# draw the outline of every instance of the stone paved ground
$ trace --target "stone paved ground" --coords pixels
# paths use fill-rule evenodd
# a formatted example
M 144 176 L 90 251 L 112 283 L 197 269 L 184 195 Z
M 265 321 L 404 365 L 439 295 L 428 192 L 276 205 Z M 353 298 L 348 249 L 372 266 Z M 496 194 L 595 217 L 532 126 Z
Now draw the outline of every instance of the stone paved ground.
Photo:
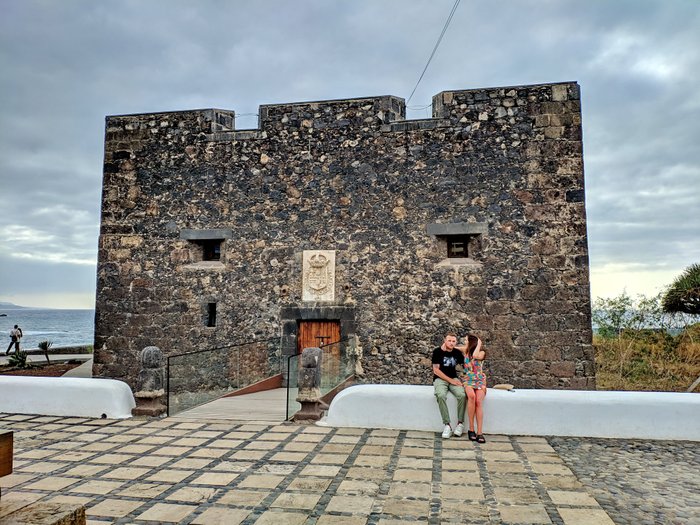
M 631 460 L 630 469 L 637 468 L 638 454 L 623 455 L 624 447 L 606 448 L 604 440 L 551 440 L 535 437 L 490 436 L 487 444 L 478 446 L 462 438 L 443 441 L 438 434 L 408 431 L 341 429 L 304 426 L 202 421 L 186 422 L 170 419 L 150 421 L 137 419 L 118 421 L 0 414 L 0 428 L 15 430 L 15 473 L 0 480 L 3 489 L 0 518 L 26 500 L 63 501 L 85 504 L 90 524 L 118 523 L 245 524 L 349 524 L 450 523 L 604 525 L 613 523 L 606 510 L 617 517 L 622 500 L 633 504 L 645 495 L 630 494 L 622 480 L 617 482 L 624 494 L 611 500 L 590 475 L 596 466 L 620 472 L 624 461 Z M 692 480 L 698 454 L 679 444 L 681 453 L 684 479 Z M 697 504 L 697 491 L 679 506 L 679 518 L 698 516 L 689 514 Z M 655 476 L 662 474 L 673 483 L 674 471 L 654 467 Z M 653 488 L 656 481 L 639 479 Z
M 619 440 L 586 438 L 548 438 L 549 442 L 594 498 L 601 504 L 616 524 L 624 525 L 689 524 L 700 524 L 700 443 L 692 442 Z

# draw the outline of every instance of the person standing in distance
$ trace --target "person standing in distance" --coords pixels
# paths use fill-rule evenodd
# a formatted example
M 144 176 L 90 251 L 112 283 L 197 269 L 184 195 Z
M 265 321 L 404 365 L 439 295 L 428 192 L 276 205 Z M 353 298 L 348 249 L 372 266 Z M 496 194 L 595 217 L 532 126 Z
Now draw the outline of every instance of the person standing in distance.
M 11 341 L 6 351 L 7 356 L 14 345 L 16 354 L 20 351 L 20 340 L 23 335 L 22 330 L 15 324 L 13 329 L 11 329 L 9 333 Z
M 464 355 L 459 349 L 455 348 L 457 341 L 456 335 L 452 333 L 447 333 L 444 338 L 442 345 L 434 350 L 432 356 L 432 363 L 434 392 L 444 427 L 442 437 L 446 439 L 454 435 L 458 437 L 464 433 L 464 419 L 466 400 L 465 390 L 457 376 L 458 367 L 464 367 Z M 457 425 L 453 432 L 450 422 L 450 418 L 446 400 L 449 391 L 457 400 Z

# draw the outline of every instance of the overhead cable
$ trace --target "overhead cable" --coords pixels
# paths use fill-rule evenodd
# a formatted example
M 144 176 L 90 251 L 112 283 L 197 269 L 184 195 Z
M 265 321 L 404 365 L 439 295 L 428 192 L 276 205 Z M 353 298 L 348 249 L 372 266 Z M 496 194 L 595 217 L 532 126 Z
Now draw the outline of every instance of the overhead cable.
M 436 52 L 447 29 L 459 4 L 461 0 L 456 0 L 447 19 L 444 25 L 440 35 L 425 66 L 414 88 L 406 102 L 407 105 L 412 98 L 426 71 Z

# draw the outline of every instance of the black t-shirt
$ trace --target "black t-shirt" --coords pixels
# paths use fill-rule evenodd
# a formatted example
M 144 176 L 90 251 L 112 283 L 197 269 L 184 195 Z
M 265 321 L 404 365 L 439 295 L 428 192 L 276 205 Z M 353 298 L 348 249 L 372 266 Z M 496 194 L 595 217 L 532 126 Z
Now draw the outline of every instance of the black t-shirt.
M 457 378 L 457 365 L 464 365 L 464 355 L 459 349 L 454 349 L 451 351 L 444 351 L 441 347 L 437 347 L 433 352 L 432 357 L 432 365 L 436 364 L 440 365 L 440 369 L 448 378 Z M 433 376 L 433 380 L 437 377 L 434 373 Z

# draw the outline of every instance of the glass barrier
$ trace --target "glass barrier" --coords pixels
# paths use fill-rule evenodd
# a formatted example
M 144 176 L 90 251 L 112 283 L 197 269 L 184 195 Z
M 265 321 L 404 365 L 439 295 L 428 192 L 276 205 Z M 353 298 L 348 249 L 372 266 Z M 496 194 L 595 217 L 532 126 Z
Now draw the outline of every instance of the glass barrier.
M 321 346 L 323 354 L 321 369 L 320 391 L 322 396 L 326 394 L 351 377 L 354 373 L 355 365 L 354 338 L 352 338 Z M 288 357 L 287 368 L 287 419 L 291 418 L 302 406 L 296 401 L 298 391 L 298 374 L 301 354 Z
M 226 394 L 278 374 L 282 371 L 281 362 L 280 338 L 258 341 L 170 356 L 167 359 L 166 375 L 168 415 L 173 415 L 218 398 Z
M 297 401 L 298 389 L 298 372 L 301 354 L 297 354 L 288 357 L 287 362 L 287 405 L 286 420 L 288 420 L 301 409 L 301 404 Z

